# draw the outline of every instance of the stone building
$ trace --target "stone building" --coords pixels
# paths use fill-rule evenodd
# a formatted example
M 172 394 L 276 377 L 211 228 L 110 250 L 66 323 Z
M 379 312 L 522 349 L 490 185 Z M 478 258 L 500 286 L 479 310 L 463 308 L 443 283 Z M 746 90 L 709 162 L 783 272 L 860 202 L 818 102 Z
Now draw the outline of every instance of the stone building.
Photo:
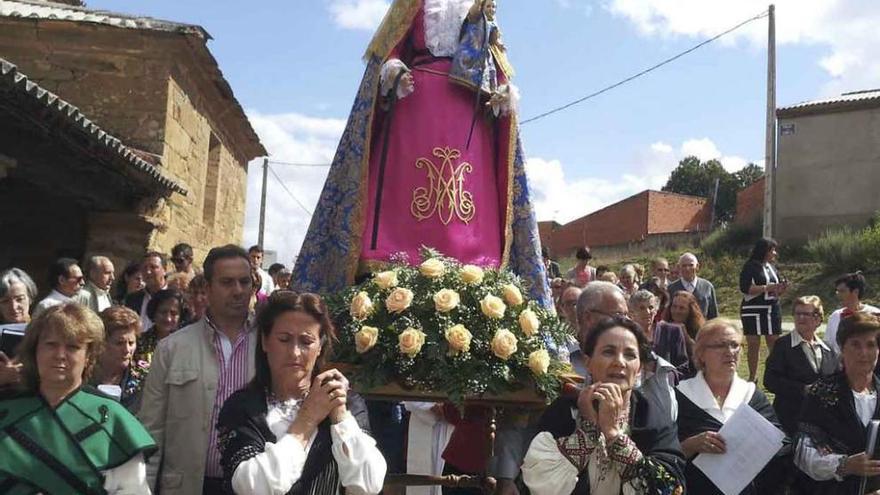
M 95 253 L 108 254 L 118 265 L 138 258 L 147 248 L 167 252 L 181 240 L 192 244 L 199 262 L 211 246 L 242 240 L 248 161 L 267 154 L 206 45 L 211 36 L 199 26 L 126 15 L 37 0 L 0 0 L 0 54 L 3 70 L 0 79 L 0 230 L 0 266 L 20 266 L 40 276 L 51 259 L 63 255 L 81 258 Z
M 705 198 L 660 191 L 646 190 L 564 225 L 554 222 L 538 222 L 542 244 L 549 248 L 554 257 L 572 256 L 578 247 L 589 245 L 595 256 L 611 256 L 664 247 L 672 247 L 699 237 L 709 230 L 711 219 L 711 203 Z
M 776 110 L 779 133 L 778 143 L 774 209 L 774 236 L 782 241 L 804 241 L 819 234 L 828 228 L 849 225 L 859 228 L 866 226 L 872 217 L 880 208 L 880 105 L 880 89 L 842 94 L 838 97 L 801 103 Z

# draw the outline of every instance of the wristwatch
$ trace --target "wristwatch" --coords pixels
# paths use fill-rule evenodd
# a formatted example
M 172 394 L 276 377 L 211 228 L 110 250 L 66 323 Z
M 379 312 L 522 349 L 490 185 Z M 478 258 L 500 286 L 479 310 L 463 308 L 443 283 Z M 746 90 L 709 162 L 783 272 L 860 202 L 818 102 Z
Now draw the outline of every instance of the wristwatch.
M 836 469 L 834 474 L 841 479 L 845 477 L 846 473 L 845 474 L 846 462 L 849 457 L 845 455 L 841 455 Z

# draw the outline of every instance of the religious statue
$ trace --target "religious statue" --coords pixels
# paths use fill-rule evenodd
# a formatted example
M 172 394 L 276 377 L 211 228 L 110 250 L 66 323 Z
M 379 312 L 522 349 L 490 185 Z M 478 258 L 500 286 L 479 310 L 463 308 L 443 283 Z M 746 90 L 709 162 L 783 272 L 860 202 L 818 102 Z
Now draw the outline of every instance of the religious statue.
M 293 273 L 291 286 L 299 290 L 333 292 L 353 284 L 355 277 L 376 270 L 400 252 L 417 264 L 421 246 L 431 247 L 466 264 L 509 268 L 521 277 L 533 298 L 546 305 L 550 304 L 536 221 L 531 202 L 516 114 L 518 93 L 510 81 L 513 73 L 496 19 L 496 0 L 394 0 L 365 53 L 366 70 Z

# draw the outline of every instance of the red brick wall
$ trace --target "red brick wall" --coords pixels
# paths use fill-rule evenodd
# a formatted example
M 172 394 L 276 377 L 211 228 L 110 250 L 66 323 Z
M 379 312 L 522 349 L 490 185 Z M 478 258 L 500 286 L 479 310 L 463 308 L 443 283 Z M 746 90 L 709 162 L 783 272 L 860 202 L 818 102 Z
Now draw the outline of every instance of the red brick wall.
M 696 197 L 656 191 L 648 191 L 649 202 L 648 227 L 648 234 L 655 234 L 689 232 L 708 231 L 711 220 L 711 203 L 705 198 Z
M 548 246 L 554 257 L 563 257 L 571 255 L 577 248 L 586 244 L 592 247 L 611 246 L 642 242 L 650 235 L 687 232 L 707 231 L 711 218 L 711 206 L 706 199 L 689 196 L 647 190 L 564 225 L 560 226 L 554 222 L 540 222 L 539 227 L 542 243 Z
M 737 193 L 735 223 L 740 224 L 747 224 L 763 215 L 764 199 L 764 188 L 765 180 L 762 176 L 762 178 Z

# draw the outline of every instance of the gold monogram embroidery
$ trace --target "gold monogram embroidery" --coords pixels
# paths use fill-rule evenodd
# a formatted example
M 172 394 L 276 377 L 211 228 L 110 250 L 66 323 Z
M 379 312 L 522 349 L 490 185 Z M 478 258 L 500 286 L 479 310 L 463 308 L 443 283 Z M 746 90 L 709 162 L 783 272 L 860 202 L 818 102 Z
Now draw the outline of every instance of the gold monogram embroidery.
M 411 203 L 411 214 L 420 221 L 430 218 L 436 214 L 443 224 L 447 225 L 456 217 L 466 224 L 475 217 L 475 209 L 472 194 L 464 189 L 465 174 L 473 171 L 472 165 L 465 161 L 456 166 L 452 163 L 462 155 L 459 150 L 446 147 L 438 147 L 433 149 L 433 155 L 443 161 L 438 168 L 429 158 L 419 158 L 416 162 L 415 167 L 426 169 L 429 187 L 418 187 L 413 190 L 413 199 Z

